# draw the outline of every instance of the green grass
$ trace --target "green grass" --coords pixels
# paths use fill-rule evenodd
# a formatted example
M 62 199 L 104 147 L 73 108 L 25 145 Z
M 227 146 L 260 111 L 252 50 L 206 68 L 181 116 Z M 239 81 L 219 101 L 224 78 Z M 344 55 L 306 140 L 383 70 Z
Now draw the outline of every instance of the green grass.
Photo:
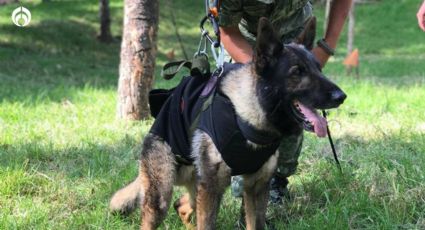
M 111 1 L 111 10 L 113 17 L 112 29 L 118 40 L 110 44 L 101 44 L 94 40 L 98 29 L 97 16 L 97 1 L 54 1 L 43 3 L 39 1 L 24 1 L 23 5 L 32 10 L 33 20 L 29 28 L 16 28 L 10 21 L 10 15 L 16 4 L 1 6 L 0 11 L 0 229 L 137 229 L 139 225 L 139 213 L 124 217 L 110 215 L 107 210 L 108 200 L 114 191 L 134 178 L 137 173 L 137 160 L 142 140 L 152 122 L 125 122 L 115 119 L 116 95 L 122 15 L 122 1 Z M 347 76 L 341 63 L 345 52 L 345 31 L 336 56 L 331 60 L 324 71 L 350 95 L 343 107 L 331 113 L 330 122 L 344 172 L 340 175 L 334 165 L 327 141 L 307 134 L 297 174 L 290 178 L 292 201 L 279 208 L 272 207 L 269 214 L 279 229 L 425 229 L 425 68 L 425 33 L 421 33 L 417 27 L 414 16 L 419 3 L 413 0 L 388 0 L 377 3 L 357 6 L 356 44 L 361 54 L 360 80 Z M 197 46 L 198 32 L 198 20 L 202 15 L 201 1 L 174 1 L 173 7 L 188 53 L 193 53 Z M 182 57 L 169 18 L 169 7 L 162 1 L 157 75 L 162 64 L 166 62 L 165 53 L 174 48 L 178 57 Z M 226 193 L 219 216 L 219 229 L 231 229 L 238 216 L 238 206 L 240 202 Z M 175 212 L 171 210 L 161 229 L 184 229 Z M 173 85 L 157 77 L 156 86 Z M 317 6 L 320 26 L 323 13 L 322 8 Z

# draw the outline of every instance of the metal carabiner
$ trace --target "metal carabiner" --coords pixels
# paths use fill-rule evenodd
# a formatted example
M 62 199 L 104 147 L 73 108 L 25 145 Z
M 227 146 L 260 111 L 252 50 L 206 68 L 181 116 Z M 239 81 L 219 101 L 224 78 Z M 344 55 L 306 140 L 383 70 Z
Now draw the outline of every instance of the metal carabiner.
M 194 57 L 198 56 L 199 55 L 206 55 L 208 58 L 207 47 L 207 43 L 206 39 L 204 35 L 201 35 L 200 41 L 198 47 L 197 51 L 195 52 Z
M 215 44 L 211 44 L 211 52 L 215 61 L 216 61 L 216 67 L 218 68 L 222 66 L 223 66 L 224 62 L 224 56 L 225 54 L 224 47 L 221 45 L 217 48 L 213 45 Z M 216 48 L 217 49 L 219 50 L 217 52 Z

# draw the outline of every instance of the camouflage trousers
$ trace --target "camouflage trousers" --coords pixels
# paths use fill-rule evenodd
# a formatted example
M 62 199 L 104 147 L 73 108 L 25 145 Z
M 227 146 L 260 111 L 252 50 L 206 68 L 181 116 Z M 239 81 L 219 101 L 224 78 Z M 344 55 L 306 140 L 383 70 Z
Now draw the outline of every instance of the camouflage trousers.
M 293 42 L 304 29 L 304 26 L 307 20 L 313 16 L 313 10 L 312 5 L 309 1 L 306 5 L 295 13 L 291 14 L 289 18 L 287 15 L 283 14 L 281 19 L 275 18 L 273 24 L 278 31 L 282 43 L 287 44 Z M 243 36 L 248 42 L 252 47 L 255 47 L 256 37 L 240 24 L 239 23 L 238 27 L 240 31 Z M 225 62 L 231 62 L 231 58 L 229 54 L 225 50 L 224 54 L 224 58 Z
M 289 16 L 284 14 L 280 15 L 281 18 L 270 18 L 271 21 L 280 37 L 280 40 L 285 44 L 292 43 L 304 29 L 304 26 L 308 19 L 313 16 L 313 8 L 311 3 L 307 3 L 304 7 L 300 9 L 295 13 L 293 13 Z M 253 47 L 255 47 L 256 36 L 249 32 L 243 25 L 239 24 L 238 27 L 241 33 L 244 37 L 251 45 Z
M 296 170 L 298 163 L 298 159 L 301 151 L 303 138 L 303 134 L 299 135 L 296 135 L 284 138 L 280 144 L 279 149 L 279 155 L 277 168 L 276 173 L 281 177 L 285 178 L 290 176 L 294 174 Z M 243 176 L 233 176 L 231 180 L 231 187 L 232 195 L 236 197 L 242 197 L 243 191 Z

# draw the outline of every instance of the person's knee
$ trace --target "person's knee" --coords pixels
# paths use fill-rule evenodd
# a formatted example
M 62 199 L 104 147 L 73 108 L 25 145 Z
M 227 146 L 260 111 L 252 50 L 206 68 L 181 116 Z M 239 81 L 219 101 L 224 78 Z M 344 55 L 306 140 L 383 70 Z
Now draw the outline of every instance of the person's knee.
M 303 136 L 301 135 L 295 135 L 289 137 L 282 140 L 279 147 L 279 164 L 280 162 L 284 163 L 286 161 L 290 161 L 288 162 L 295 160 L 296 162 L 300 154 L 302 146 Z
M 284 139 L 281 143 L 279 147 L 279 156 L 277 169 L 277 173 L 278 175 L 283 177 L 287 177 L 294 174 L 298 165 L 298 160 L 301 150 L 302 145 L 303 137 L 302 135 L 295 135 Z
M 290 176 L 294 174 L 295 174 L 298 164 L 298 162 L 296 161 L 294 162 L 281 165 L 278 165 L 276 173 L 279 177 L 281 177 L 285 178 Z

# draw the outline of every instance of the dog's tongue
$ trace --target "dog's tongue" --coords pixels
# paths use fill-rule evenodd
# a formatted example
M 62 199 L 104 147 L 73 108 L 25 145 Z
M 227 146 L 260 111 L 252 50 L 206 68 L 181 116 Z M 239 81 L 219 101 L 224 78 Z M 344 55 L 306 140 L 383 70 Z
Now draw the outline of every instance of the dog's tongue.
M 314 127 L 314 131 L 317 136 L 320 137 L 325 137 L 327 134 L 326 130 L 327 124 L 327 122 L 325 118 L 317 114 L 316 111 L 313 111 L 309 108 L 301 103 L 298 102 L 299 107 L 304 115 L 305 115 L 306 119 L 310 121 Z

